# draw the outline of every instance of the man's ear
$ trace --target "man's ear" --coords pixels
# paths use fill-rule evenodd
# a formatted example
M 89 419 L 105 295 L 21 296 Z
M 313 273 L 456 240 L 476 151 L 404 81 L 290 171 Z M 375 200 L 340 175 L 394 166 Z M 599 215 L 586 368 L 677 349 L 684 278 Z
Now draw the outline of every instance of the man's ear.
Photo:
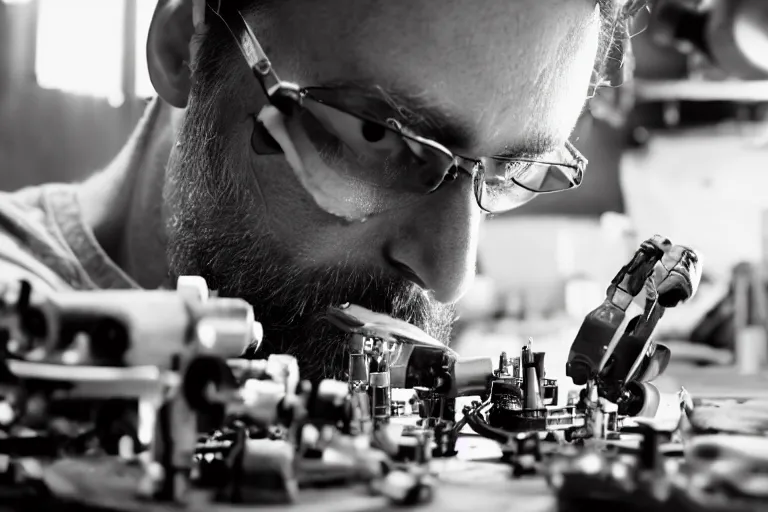
M 190 44 L 195 33 L 193 18 L 193 3 L 198 0 L 159 0 L 152 19 L 147 41 L 147 59 L 151 81 L 158 95 L 169 104 L 177 108 L 186 108 L 191 86 L 190 55 Z

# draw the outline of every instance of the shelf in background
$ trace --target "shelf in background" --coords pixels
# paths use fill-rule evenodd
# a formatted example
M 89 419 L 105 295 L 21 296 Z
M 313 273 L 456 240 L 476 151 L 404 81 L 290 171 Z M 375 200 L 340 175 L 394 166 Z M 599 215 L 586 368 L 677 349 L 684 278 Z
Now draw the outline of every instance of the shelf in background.
M 768 102 L 768 80 L 762 81 L 701 81 L 693 80 L 661 81 L 637 79 L 628 84 L 633 90 L 638 102 L 679 101 L 727 101 L 748 103 L 753 102 Z

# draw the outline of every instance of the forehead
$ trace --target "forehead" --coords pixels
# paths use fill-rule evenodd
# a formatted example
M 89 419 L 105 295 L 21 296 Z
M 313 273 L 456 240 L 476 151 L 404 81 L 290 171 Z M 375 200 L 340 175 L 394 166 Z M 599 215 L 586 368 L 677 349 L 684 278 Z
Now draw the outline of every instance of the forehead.
M 432 110 L 437 110 L 464 126 L 473 137 L 472 148 L 456 148 L 494 152 L 537 135 L 564 139 L 571 130 L 583 106 L 597 49 L 599 26 L 594 0 L 485 0 L 478 2 L 459 0 L 297 0 L 290 2 L 278 2 L 270 16 L 270 54 L 276 69 L 286 78 L 307 86 L 340 81 L 372 83 L 387 89 L 406 91 Z

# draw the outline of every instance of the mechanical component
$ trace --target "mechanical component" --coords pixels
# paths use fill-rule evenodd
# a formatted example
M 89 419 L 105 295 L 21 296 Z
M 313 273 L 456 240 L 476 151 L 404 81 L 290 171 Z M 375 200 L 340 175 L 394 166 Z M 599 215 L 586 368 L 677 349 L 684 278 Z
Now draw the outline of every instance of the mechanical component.
M 376 340 L 373 345 L 372 355 L 369 362 L 369 388 L 371 408 L 374 428 L 378 428 L 389 423 L 391 412 L 391 397 L 390 376 L 389 369 L 390 361 L 389 357 L 390 353 L 388 345 L 380 340 Z
M 390 384 L 393 388 L 406 389 L 424 388 L 449 398 L 471 395 L 486 388 L 488 375 L 492 373 L 494 363 L 488 358 L 460 358 L 457 353 L 411 324 L 355 305 L 346 305 L 342 307 L 331 307 L 328 311 L 328 320 L 339 329 L 350 334 L 350 356 L 361 357 L 362 343 L 372 344 L 374 340 L 388 344 L 390 352 Z
M 666 308 L 674 307 L 692 297 L 698 288 L 701 270 L 700 259 L 696 252 L 686 247 L 673 245 L 665 238 L 657 236 L 644 242 L 631 261 L 616 276 L 608 289 L 606 300 L 586 317 L 571 347 L 565 373 L 578 385 L 585 385 L 591 380 L 599 380 L 600 394 L 615 403 L 622 394 L 624 386 L 631 381 L 651 380 L 663 372 L 669 361 L 669 350 L 665 347 L 660 348 L 653 340 L 653 333 Z M 644 292 L 644 313 L 630 318 L 625 315 L 631 303 Z
M 417 393 L 421 426 L 439 431 L 435 455 L 454 453 L 455 435 L 455 397 L 462 393 L 485 392 L 487 378 L 492 372 L 492 362 L 485 358 L 461 360 L 455 352 L 414 326 L 402 321 L 353 305 L 330 309 L 328 313 L 329 322 L 348 333 L 350 388 L 353 392 L 366 393 L 366 399 L 379 397 L 377 401 L 382 405 L 373 427 L 388 423 L 391 412 L 391 389 L 414 389 Z M 387 376 L 381 375 L 382 371 L 368 371 L 372 368 L 380 370 L 384 365 L 387 369 Z
M 561 510 L 571 510 L 573 505 L 585 508 L 611 509 L 616 506 L 640 512 L 646 510 L 665 510 L 664 506 L 671 495 L 671 482 L 668 468 L 660 449 L 659 432 L 649 425 L 643 425 L 641 442 L 630 447 L 623 448 L 619 445 L 611 451 L 595 446 L 579 449 L 574 446 L 555 454 L 546 465 L 545 472 L 546 480 L 554 492 Z
M 583 425 L 584 417 L 576 411 L 575 404 L 558 406 L 558 385 L 556 380 L 546 379 L 544 370 L 545 354 L 541 352 L 533 352 L 530 339 L 529 344 L 523 348 L 520 357 L 508 359 L 505 352 L 501 354 L 498 369 L 494 371 L 488 403 L 479 405 L 481 409 L 489 408 L 487 416 L 488 427 L 510 434 L 521 432 L 541 432 L 549 430 L 567 430 Z M 468 414 L 468 423 L 474 430 L 480 417 L 479 410 Z
M 431 457 L 431 446 L 432 434 L 430 430 L 424 429 L 419 429 L 412 432 L 409 438 L 413 441 L 412 449 L 408 451 L 412 454 L 407 465 L 395 465 L 388 470 L 382 479 L 374 480 L 372 484 L 372 491 L 385 496 L 394 504 L 400 506 L 411 506 L 429 503 L 433 497 L 435 480 L 430 471 L 429 464 Z
M 538 432 L 529 432 L 527 433 L 518 433 L 511 438 L 510 443 L 502 447 L 503 459 L 511 464 L 512 470 L 512 476 L 516 478 L 537 473 L 543 460 L 541 445 L 541 439 Z
M 125 499 L 175 505 L 204 502 L 252 504 L 297 501 L 301 485 L 360 482 L 398 506 L 429 502 L 434 488 L 431 458 L 457 455 L 457 439 L 465 426 L 500 444 L 516 478 L 536 471 L 545 463 L 548 446 L 580 451 L 576 481 L 589 471 L 589 453 L 597 453 L 616 482 L 634 482 L 639 471 L 652 482 L 659 462 L 643 455 L 634 465 L 618 464 L 606 448 L 619 446 L 623 415 L 652 416 L 665 400 L 649 382 L 665 369 L 670 352 L 652 344 L 652 331 L 664 310 L 691 296 L 698 283 L 698 259 L 693 252 L 658 238 L 647 242 L 614 281 L 604 305 L 620 316 L 628 307 L 633 291 L 645 287 L 645 313 L 630 323 L 592 313 L 573 345 L 569 369 L 575 377 L 589 375 L 581 395 L 560 406 L 558 381 L 546 377 L 545 353 L 534 351 L 531 340 L 515 358 L 502 353 L 495 369 L 491 358 L 465 359 L 413 326 L 353 305 L 328 310 L 329 321 L 348 333 L 348 381 L 302 382 L 296 359 L 285 354 L 254 361 L 238 359 L 245 346 L 260 342 L 261 331 L 245 301 L 211 297 L 200 278 L 181 278 L 177 292 L 75 292 L 42 295 L 24 283 L 0 290 L 0 329 L 8 333 L 0 380 L 0 463 L 4 454 L 13 463 L 26 459 L 56 461 L 66 453 L 67 465 L 41 465 L 55 475 L 53 482 L 97 481 L 83 498 L 91 505 L 109 508 L 114 489 L 134 489 Z M 463 396 L 479 396 L 457 419 L 456 399 Z M 107 457 L 104 470 L 90 457 L 96 448 Z M 84 415 L 61 413 L 80 400 Z M 641 420 L 637 428 L 650 440 Z
M 40 294 L 24 283 L 3 287 L 0 305 L 0 325 L 8 334 L 4 362 L 7 410 L 0 452 L 4 457 L 56 459 L 64 453 L 80 462 L 97 446 L 107 454 L 135 462 L 128 473 L 135 486 L 134 498 L 182 504 L 195 489 L 209 489 L 216 500 L 234 502 L 290 502 L 296 499 L 300 480 L 311 480 L 334 472 L 347 480 L 377 478 L 385 455 L 352 439 L 366 436 L 367 394 L 350 393 L 348 383 L 329 381 L 302 384 L 294 357 L 275 355 L 259 362 L 236 359 L 248 344 L 259 343 L 261 330 L 253 318 L 252 307 L 242 300 L 210 297 L 201 279 L 183 278 L 177 291 L 75 292 Z M 354 460 L 340 469 L 304 467 L 301 462 L 303 426 L 332 429 L 333 436 L 322 445 Z M 59 406 L 74 403 L 85 405 L 82 427 L 76 418 L 58 415 L 72 408 Z M 85 479 L 78 468 L 89 471 L 87 464 L 67 466 L 74 473 L 59 478 Z M 104 484 L 91 498 L 97 506 L 111 487 Z M 377 396 L 378 413 L 388 415 L 389 404 L 379 400 L 386 392 Z M 101 410 L 94 423 L 87 418 L 94 409 Z M 386 376 L 386 370 L 373 375 Z

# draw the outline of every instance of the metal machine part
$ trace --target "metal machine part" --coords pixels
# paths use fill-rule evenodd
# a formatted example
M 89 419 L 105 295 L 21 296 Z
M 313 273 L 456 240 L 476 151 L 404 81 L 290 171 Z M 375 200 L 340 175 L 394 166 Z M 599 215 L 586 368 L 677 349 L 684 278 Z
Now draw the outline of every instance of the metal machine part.
M 490 402 L 492 406 L 488 414 L 488 422 L 492 427 L 511 432 L 544 431 L 554 426 L 549 421 L 551 409 L 558 417 L 558 422 L 563 419 L 562 410 L 557 408 L 558 392 L 557 381 L 544 378 L 545 374 L 544 365 L 545 353 L 533 353 L 531 342 L 528 346 L 523 347 L 520 358 L 506 359 L 506 353 L 502 353 L 498 370 L 494 370 L 494 378 L 491 383 Z
M 461 425 L 466 424 L 481 436 L 494 440 L 505 446 L 514 445 L 519 434 L 540 433 L 551 431 L 569 431 L 583 427 L 586 422 L 584 413 L 577 410 L 577 404 L 558 406 L 558 386 L 556 380 L 546 379 L 544 367 L 545 354 L 533 352 L 530 340 L 528 345 L 523 347 L 519 358 L 508 358 L 506 352 L 500 355 L 498 368 L 492 373 L 487 398 L 483 401 L 477 401 L 463 410 L 463 418 Z
M 0 327 L 8 331 L 10 340 L 8 347 L 10 359 L 38 363 L 49 362 L 58 364 L 127 367 L 157 366 L 170 369 L 174 356 L 194 338 L 194 349 L 201 353 L 212 352 L 226 359 L 240 356 L 248 345 L 260 341 L 261 326 L 255 321 L 252 308 L 244 300 L 224 298 L 202 298 L 188 292 L 128 290 L 72 291 L 41 294 L 24 281 L 5 284 L 0 303 Z M 166 342 L 146 346 L 145 339 L 162 334 Z
M 542 448 L 541 450 L 542 441 L 538 432 L 526 432 L 524 433 L 519 433 L 510 439 L 510 443 L 502 447 L 503 459 L 510 463 L 512 467 L 512 476 L 515 478 L 538 473 L 540 466 L 543 461 Z
M 577 448 L 573 446 L 558 453 L 546 464 L 545 474 L 547 482 L 554 492 L 561 510 L 570 510 L 575 506 L 586 509 L 611 510 L 618 506 L 638 512 L 648 510 L 667 510 L 662 507 L 670 497 L 672 484 L 669 475 L 669 468 L 660 450 L 659 433 L 649 425 L 643 428 L 642 439 L 630 449 L 603 450 L 597 447 Z
M 261 337 L 250 308 L 244 301 L 208 297 L 204 281 L 194 278 L 183 279 L 177 292 L 133 292 L 105 299 L 101 292 L 39 295 L 26 286 L 6 287 L 0 295 L 0 323 L 13 350 L 5 360 L 5 383 L 11 390 L 0 404 L 0 428 L 12 440 L 19 440 L 15 426 L 37 429 L 40 444 L 21 443 L 15 448 L 55 458 L 49 426 L 40 421 L 49 415 L 44 407 L 76 396 L 92 408 L 105 397 L 119 396 L 133 402 L 137 413 L 136 494 L 155 502 L 184 503 L 190 489 L 210 491 L 213 501 L 246 503 L 295 502 L 301 482 L 366 481 L 399 505 L 428 501 L 432 491 L 431 458 L 456 455 L 457 437 L 465 426 L 501 444 L 518 477 L 536 468 L 542 463 L 541 434 L 581 441 L 608 441 L 621 428 L 620 413 L 651 416 L 657 394 L 647 381 L 665 370 L 665 356 L 650 343 L 658 308 L 671 307 L 690 295 L 698 283 L 696 254 L 658 238 L 645 244 L 608 291 L 621 305 L 635 297 L 626 291 L 646 287 L 646 315 L 633 326 L 638 343 L 627 343 L 626 332 L 607 354 L 590 344 L 573 345 L 586 357 L 572 359 L 571 363 L 598 362 L 580 399 L 560 407 L 558 381 L 546 378 L 546 357 L 529 343 L 515 358 L 502 353 L 495 368 L 491 358 L 465 359 L 412 325 L 352 305 L 328 310 L 328 320 L 348 333 L 348 381 L 304 382 L 294 357 L 277 354 L 256 362 L 237 359 L 243 348 Z M 163 316 L 146 304 L 175 315 L 171 322 L 142 325 L 141 318 Z M 479 396 L 480 400 L 465 408 L 457 422 L 456 397 Z M 417 409 L 419 420 L 406 429 L 400 422 L 402 416 Z M 114 338 L 126 341 L 105 354 L 99 346 Z M 324 454 L 342 454 L 343 464 L 327 464 Z M 111 329 L 92 335 L 103 319 Z M 401 388 L 410 388 L 410 395 L 394 393 Z
M 386 400 L 387 382 L 379 372 L 363 370 L 378 367 L 378 355 L 384 351 L 393 355 L 389 360 L 389 396 L 392 389 L 413 388 L 419 406 L 420 428 L 428 428 L 434 433 L 435 456 L 450 456 L 455 454 L 455 444 L 460 430 L 467 425 L 481 435 L 506 445 L 515 434 L 529 432 L 564 431 L 584 426 L 584 415 L 578 412 L 575 404 L 558 407 L 558 386 L 556 381 L 545 377 L 545 353 L 534 352 L 530 344 L 522 349 L 520 357 L 509 359 L 505 353 L 501 355 L 498 368 L 494 369 L 490 358 L 462 359 L 412 326 L 406 329 L 397 321 L 388 322 L 380 316 L 355 305 L 332 310 L 333 323 L 349 332 L 350 391 L 362 393 L 365 389 L 371 398 L 380 403 Z M 483 399 L 463 412 L 463 418 L 456 423 L 455 396 L 479 396 Z M 391 405 L 389 411 L 381 410 L 374 415 L 374 422 L 386 422 L 393 413 Z M 405 410 L 405 404 L 395 406 L 396 411 Z
M 404 446 L 409 464 L 396 464 L 387 471 L 383 478 L 374 480 L 371 486 L 373 491 L 388 497 L 391 502 L 398 506 L 412 506 L 426 504 L 432 500 L 434 491 L 435 479 L 430 470 L 429 463 L 432 457 L 432 431 L 425 429 L 419 429 L 412 432 L 408 438 L 411 442 Z
M 387 423 L 392 414 L 391 399 L 392 389 L 412 389 L 416 391 L 421 426 L 434 430 L 436 446 L 434 453 L 437 457 L 455 455 L 455 398 L 459 396 L 487 394 L 489 382 L 493 372 L 493 364 L 490 358 L 460 358 L 454 351 L 408 323 L 352 304 L 328 309 L 328 320 L 348 334 L 349 370 L 350 391 L 366 395 L 377 410 L 373 419 L 373 429 Z M 406 409 L 405 403 L 397 409 Z
M 586 317 L 571 347 L 565 372 L 578 385 L 585 385 L 592 380 L 600 381 L 600 393 L 612 402 L 617 402 L 629 382 L 651 380 L 663 372 L 669 361 L 669 350 L 653 341 L 654 331 L 666 308 L 674 307 L 692 297 L 697 290 L 701 274 L 701 258 L 693 249 L 677 245 L 658 235 L 643 242 L 630 263 L 617 274 L 607 291 L 606 300 Z M 643 313 L 631 319 L 626 314 L 631 302 L 643 298 Z
M 493 369 L 493 361 L 489 358 L 462 358 L 453 350 L 428 335 L 418 328 L 401 320 L 395 319 L 383 314 L 377 313 L 356 305 L 347 305 L 340 307 L 331 307 L 328 311 L 328 320 L 334 325 L 350 335 L 349 353 L 356 358 L 362 357 L 363 344 L 382 343 L 388 344 L 390 384 L 393 388 L 404 389 L 426 388 L 449 398 L 473 394 L 485 388 L 487 384 L 486 379 Z
M 215 432 L 200 436 L 195 453 L 197 478 L 194 482 L 196 486 L 215 489 L 218 501 L 241 503 L 293 503 L 298 497 L 299 484 L 338 478 L 345 480 L 364 480 L 378 476 L 367 459 L 346 468 L 320 464 L 307 466 L 301 456 L 314 452 L 318 453 L 309 460 L 319 459 L 325 449 L 342 449 L 354 458 L 360 454 L 351 446 L 355 443 L 335 442 L 333 437 L 367 438 L 367 432 L 363 429 L 355 393 L 351 394 L 345 382 L 325 380 L 318 383 L 302 382 L 295 395 L 286 394 L 281 386 L 270 380 L 262 380 L 251 383 L 263 390 L 255 395 L 261 399 L 251 400 L 243 410 L 245 414 L 231 415 Z M 332 432 L 333 436 L 322 440 L 307 438 L 305 431 L 311 427 L 316 432 Z M 363 450 L 367 456 L 375 454 L 373 450 Z M 374 455 L 373 462 L 379 463 Z
M 135 488 L 130 498 L 183 505 L 191 492 L 210 491 L 210 500 L 242 503 L 291 502 L 296 500 L 300 481 L 337 477 L 352 481 L 379 477 L 386 454 L 370 445 L 368 424 L 371 418 L 367 393 L 350 393 L 350 383 L 326 380 L 318 383 L 301 382 L 296 359 L 279 354 L 257 362 L 238 359 L 247 345 L 260 342 L 261 329 L 254 320 L 252 309 L 244 300 L 210 297 L 201 278 L 180 278 L 178 291 L 153 291 L 39 293 L 24 282 L 4 284 L 0 298 L 0 328 L 4 335 L 2 370 L 5 402 L 0 401 L 0 410 L 10 412 L 0 426 L 5 443 L 16 447 L 12 450 L 0 449 L 2 456 L 26 460 L 31 457 L 54 461 L 64 453 L 76 463 L 68 466 L 74 473 L 56 478 L 91 479 L 71 467 L 90 472 L 89 461 L 94 448 L 125 457 L 130 465 L 119 469 Z M 322 444 L 352 461 L 338 466 L 305 467 L 300 463 L 303 453 L 302 431 L 305 425 L 334 434 Z M 389 415 L 386 354 L 382 352 L 372 375 L 377 420 Z M 98 474 L 105 484 L 90 499 L 96 507 L 109 499 L 111 474 Z M 68 410 L 81 408 L 87 413 L 81 418 Z M 92 411 L 98 411 L 95 431 L 91 425 Z M 362 367 L 366 380 L 369 368 Z
M 17 419 L 6 427 L 4 435 L 13 440 L 24 429 L 32 427 L 40 440 L 57 438 L 52 427 L 54 408 L 64 400 L 86 401 L 95 409 L 122 399 L 127 412 L 132 406 L 137 416 L 134 436 L 138 446 L 144 449 L 144 474 L 137 490 L 161 499 L 179 501 L 189 484 L 189 473 L 196 442 L 198 422 L 214 421 L 224 413 L 229 405 L 240 401 L 236 379 L 226 360 L 238 356 L 259 332 L 250 307 L 244 300 L 210 298 L 188 281 L 180 291 L 113 291 L 38 293 L 25 282 L 6 284 L 0 305 L 0 325 L 6 333 L 4 365 L 8 384 L 27 397 Z M 37 416 L 46 420 L 42 423 L 29 414 L 32 397 L 47 412 Z

